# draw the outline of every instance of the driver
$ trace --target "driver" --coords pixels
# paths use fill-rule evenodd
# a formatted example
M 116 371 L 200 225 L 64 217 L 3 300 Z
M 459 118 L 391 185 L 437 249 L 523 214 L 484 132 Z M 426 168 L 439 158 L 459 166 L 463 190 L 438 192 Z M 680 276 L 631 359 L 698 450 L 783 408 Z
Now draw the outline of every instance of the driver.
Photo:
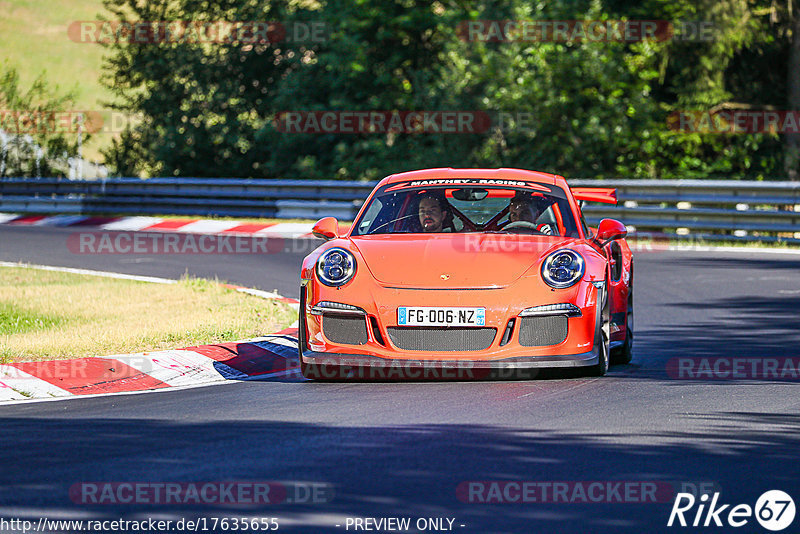
M 535 226 L 536 221 L 547 208 L 545 199 L 534 198 L 527 194 L 517 194 L 509 201 L 508 210 L 509 223 L 522 222 L 529 222 L 531 226 Z M 545 234 L 552 234 L 552 229 L 549 224 L 542 224 L 535 228 Z
M 450 210 L 449 205 L 443 196 L 439 196 L 432 193 L 425 193 L 421 198 L 419 202 L 418 215 L 423 232 L 443 232 L 445 226 L 451 226 L 446 222 L 450 216 Z

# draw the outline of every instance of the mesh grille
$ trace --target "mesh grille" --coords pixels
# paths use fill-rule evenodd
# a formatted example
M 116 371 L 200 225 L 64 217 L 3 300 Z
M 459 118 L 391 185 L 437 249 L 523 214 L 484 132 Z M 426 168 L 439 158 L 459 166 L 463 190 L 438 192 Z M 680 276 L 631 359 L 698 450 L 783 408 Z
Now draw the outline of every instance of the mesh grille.
M 487 349 L 491 344 L 496 334 L 496 328 L 476 328 L 472 327 L 460 328 L 418 327 L 388 327 L 387 331 L 392 342 L 398 347 L 404 350 L 444 351 L 475 351 Z
M 343 316 L 325 315 L 322 322 L 323 332 L 326 338 L 334 343 L 339 343 L 355 345 L 364 345 L 367 341 L 367 334 L 366 321 L 364 316 Z
M 567 335 L 567 328 L 568 320 L 566 316 L 543 316 L 539 317 L 521 317 L 520 326 L 519 341 L 520 345 L 530 347 L 556 345 L 564 341 Z

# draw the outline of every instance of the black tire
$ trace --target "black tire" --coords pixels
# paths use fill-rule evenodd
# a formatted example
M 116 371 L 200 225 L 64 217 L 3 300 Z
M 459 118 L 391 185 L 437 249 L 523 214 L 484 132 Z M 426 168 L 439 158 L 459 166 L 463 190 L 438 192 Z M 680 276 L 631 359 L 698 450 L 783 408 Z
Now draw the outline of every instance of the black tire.
M 301 287 L 300 301 L 298 323 L 298 354 L 300 371 L 305 378 L 312 379 L 319 376 L 314 365 L 315 364 L 308 364 L 303 362 L 302 353 L 306 346 L 306 330 L 305 315 L 306 293 L 305 287 Z
M 588 368 L 588 376 L 603 376 L 607 373 L 610 363 L 610 300 L 606 285 L 604 285 L 602 290 L 598 291 L 598 302 L 602 301 L 602 306 L 598 314 L 596 325 L 595 343 L 599 348 L 599 360 L 597 364 Z
M 634 315 L 633 292 L 633 266 L 631 266 L 631 271 L 629 283 L 629 289 L 627 310 L 626 317 L 626 335 L 624 344 L 612 353 L 612 363 L 617 364 L 629 364 L 632 360 L 632 352 L 634 333 Z
M 622 346 L 613 351 L 612 358 L 612 364 L 627 364 L 631 362 L 633 354 L 632 355 L 633 334 L 630 329 L 626 329 L 626 337 Z

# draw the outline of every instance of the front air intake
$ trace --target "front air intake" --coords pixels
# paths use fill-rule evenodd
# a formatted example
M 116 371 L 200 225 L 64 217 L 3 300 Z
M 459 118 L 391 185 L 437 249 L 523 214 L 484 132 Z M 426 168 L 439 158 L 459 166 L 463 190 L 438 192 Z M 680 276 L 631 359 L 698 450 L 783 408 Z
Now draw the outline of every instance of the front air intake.
M 445 352 L 464 351 L 478 351 L 487 349 L 492 343 L 496 335 L 496 328 L 454 327 L 447 328 L 435 327 L 388 327 L 387 331 L 392 343 L 401 349 L 406 350 Z
M 528 347 L 532 347 L 556 345 L 563 342 L 567 336 L 568 317 L 561 315 L 556 316 L 520 317 L 519 340 L 520 345 Z
M 367 328 L 365 316 L 361 315 L 352 316 L 342 315 L 324 315 L 322 321 L 323 334 L 330 342 L 334 343 L 356 345 L 362 345 L 367 343 Z

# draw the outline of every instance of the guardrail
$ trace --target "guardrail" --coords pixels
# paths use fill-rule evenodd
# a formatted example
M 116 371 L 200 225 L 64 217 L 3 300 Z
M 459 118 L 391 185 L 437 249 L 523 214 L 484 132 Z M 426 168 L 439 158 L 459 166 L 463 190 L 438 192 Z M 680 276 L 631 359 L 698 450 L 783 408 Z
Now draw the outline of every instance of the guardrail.
M 602 218 L 609 217 L 619 219 L 639 234 L 651 233 L 730 241 L 760 241 L 769 242 L 782 241 L 800 243 L 800 182 L 771 182 L 720 180 L 618 180 L 612 181 L 570 180 L 572 186 L 600 186 L 617 188 L 619 202 L 617 206 L 593 204 L 583 207 L 587 222 L 594 225 Z
M 352 219 L 375 184 L 359 182 L 295 180 L 176 178 L 156 178 L 145 180 L 125 178 L 96 181 L 81 181 L 46 178 L 39 179 L 7 178 L 0 181 L 0 211 L 26 213 L 114 214 L 125 215 L 160 214 L 211 216 L 295 218 L 315 218 L 329 215 L 344 219 Z
M 156 178 L 148 179 L 122 178 L 97 181 L 80 181 L 51 178 L 5 178 L 0 181 L 0 212 L 35 214 L 139 215 L 162 214 L 209 216 L 296 218 L 315 218 L 331 216 L 352 221 L 375 182 L 202 178 Z M 588 224 L 595 224 L 605 217 L 617 218 L 638 234 L 666 234 L 694 238 L 800 242 L 800 182 L 780 182 L 681 180 L 569 180 L 572 186 L 597 186 L 618 188 L 618 206 L 589 203 L 583 208 Z

